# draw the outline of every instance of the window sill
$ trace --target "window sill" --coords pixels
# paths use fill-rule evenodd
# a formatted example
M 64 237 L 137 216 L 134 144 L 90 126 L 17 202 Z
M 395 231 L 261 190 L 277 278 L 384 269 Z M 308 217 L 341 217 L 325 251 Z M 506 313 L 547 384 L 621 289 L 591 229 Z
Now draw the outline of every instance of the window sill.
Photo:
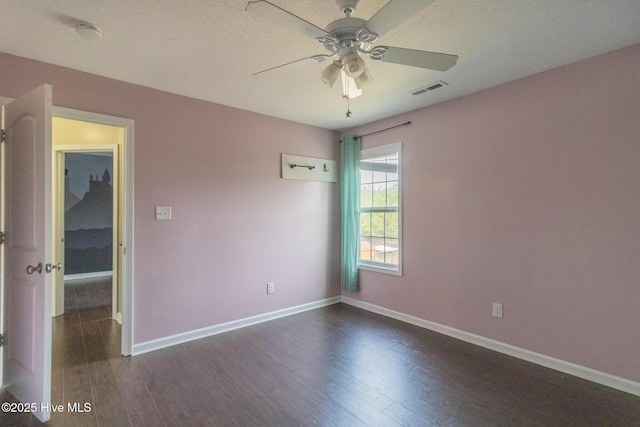
M 390 267 L 383 265 L 372 264 L 368 264 L 360 263 L 358 266 L 359 270 L 363 270 L 375 272 L 392 275 L 398 276 L 402 276 L 402 271 L 400 267 L 394 268 L 396 267 Z

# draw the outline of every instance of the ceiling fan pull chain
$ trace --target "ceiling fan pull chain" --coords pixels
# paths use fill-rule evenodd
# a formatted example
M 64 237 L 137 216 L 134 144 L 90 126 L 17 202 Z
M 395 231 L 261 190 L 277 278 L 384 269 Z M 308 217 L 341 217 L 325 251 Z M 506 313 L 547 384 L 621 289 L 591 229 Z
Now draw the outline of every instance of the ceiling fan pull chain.
M 352 113 L 350 110 L 350 98 L 349 85 L 347 84 L 345 88 L 345 97 L 347 101 L 347 111 L 345 115 L 346 118 L 350 118 L 352 114 Z

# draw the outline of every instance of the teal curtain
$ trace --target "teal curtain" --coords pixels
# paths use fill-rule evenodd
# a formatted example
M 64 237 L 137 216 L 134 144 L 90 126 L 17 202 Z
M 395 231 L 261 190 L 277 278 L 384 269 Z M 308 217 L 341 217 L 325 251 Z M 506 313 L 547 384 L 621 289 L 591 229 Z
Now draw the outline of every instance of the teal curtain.
M 341 227 L 342 231 L 341 244 L 342 263 L 341 268 L 341 286 L 343 290 L 350 292 L 357 292 L 359 288 L 358 261 L 359 218 L 358 214 L 359 194 L 359 184 L 360 180 L 359 173 L 360 162 L 361 140 L 359 136 L 348 135 L 342 138 L 341 151 Z

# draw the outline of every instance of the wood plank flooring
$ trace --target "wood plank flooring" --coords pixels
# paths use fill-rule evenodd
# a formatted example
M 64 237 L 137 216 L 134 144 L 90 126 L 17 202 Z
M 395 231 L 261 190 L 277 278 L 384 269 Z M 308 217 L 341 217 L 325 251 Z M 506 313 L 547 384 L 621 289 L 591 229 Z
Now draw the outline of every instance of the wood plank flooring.
M 110 306 L 112 302 L 112 276 L 94 278 L 67 280 L 64 282 L 65 290 L 65 313 L 69 313 L 104 306 Z
M 53 413 L 49 426 L 394 426 L 640 426 L 640 397 L 635 396 L 535 365 L 342 304 L 338 304 L 133 357 L 118 356 L 119 328 L 104 309 L 82 311 L 54 319 L 55 337 L 53 351 L 53 403 L 90 403 L 91 413 Z M 38 426 L 37 419 L 28 415 L 0 414 L 0 426 Z M 3 392 L 0 401 L 10 401 L 13 397 Z

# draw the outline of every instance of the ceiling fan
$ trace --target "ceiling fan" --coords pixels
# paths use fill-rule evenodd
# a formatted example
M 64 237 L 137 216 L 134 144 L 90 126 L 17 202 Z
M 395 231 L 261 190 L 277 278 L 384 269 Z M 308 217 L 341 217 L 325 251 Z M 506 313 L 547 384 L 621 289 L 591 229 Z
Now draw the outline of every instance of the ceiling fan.
M 369 56 L 372 60 L 399 64 L 441 71 L 446 71 L 457 63 L 458 56 L 449 54 L 380 45 L 374 47 L 373 44 L 378 38 L 430 4 L 435 0 L 391 0 L 368 21 L 351 16 L 360 0 L 335 0 L 345 17 L 331 22 L 324 30 L 309 22 L 265 0 L 247 2 L 246 10 L 257 14 L 315 39 L 322 44 L 329 53 L 314 55 L 254 73 L 258 75 L 299 62 L 311 60 L 320 63 L 330 59 L 334 60 L 321 73 L 321 80 L 332 88 L 341 75 L 347 77 L 352 80 L 358 90 L 372 82 L 373 78 L 361 56 Z M 354 97 L 345 92 L 346 99 Z

